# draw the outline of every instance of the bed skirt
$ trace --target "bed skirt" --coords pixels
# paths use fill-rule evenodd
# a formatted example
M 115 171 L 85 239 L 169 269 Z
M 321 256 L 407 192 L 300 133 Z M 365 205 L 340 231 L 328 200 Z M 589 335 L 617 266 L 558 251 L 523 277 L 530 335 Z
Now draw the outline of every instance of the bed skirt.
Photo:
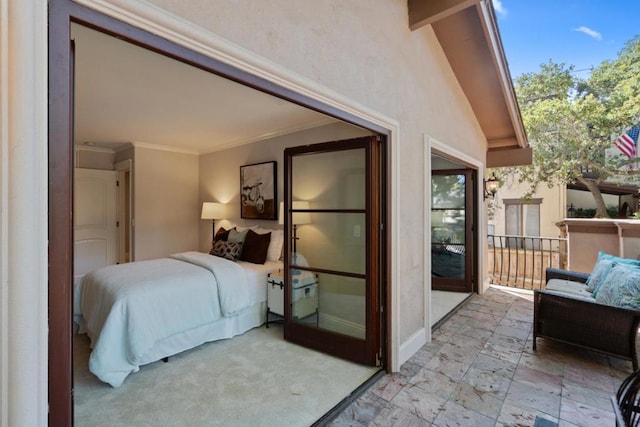
M 140 365 L 144 365 L 198 346 L 204 343 L 224 339 L 228 339 L 246 332 L 265 323 L 266 319 L 266 302 L 261 302 L 253 305 L 237 315 L 230 317 L 223 317 L 212 323 L 177 334 L 159 342 L 146 354 L 141 359 Z

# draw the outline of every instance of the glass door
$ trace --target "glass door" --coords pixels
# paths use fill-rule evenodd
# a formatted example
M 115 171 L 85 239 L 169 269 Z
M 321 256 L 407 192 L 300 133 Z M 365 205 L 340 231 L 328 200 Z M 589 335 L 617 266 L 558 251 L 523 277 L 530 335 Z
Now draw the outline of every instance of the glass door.
M 382 248 L 381 231 L 381 177 L 379 157 L 380 143 L 375 136 L 285 149 L 285 199 L 284 203 L 285 229 L 285 339 L 363 364 L 378 365 L 380 358 L 380 266 L 378 261 Z
M 473 278 L 473 237 L 472 233 L 473 219 L 473 197 L 472 170 L 432 170 L 431 209 L 431 248 L 432 270 L 432 289 L 437 290 L 467 292 L 473 292 Z

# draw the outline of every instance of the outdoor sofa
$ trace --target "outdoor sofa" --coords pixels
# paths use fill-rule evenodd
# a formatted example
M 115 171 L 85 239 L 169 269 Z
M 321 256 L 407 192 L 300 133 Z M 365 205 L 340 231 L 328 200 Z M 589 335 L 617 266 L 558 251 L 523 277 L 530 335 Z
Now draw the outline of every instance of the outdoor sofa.
M 640 321 L 640 261 L 616 257 L 601 252 L 592 274 L 587 274 L 551 268 L 546 269 L 547 286 L 545 290 L 534 290 L 533 350 L 536 350 L 536 338 L 547 338 L 631 360 L 634 372 L 638 370 L 636 343 Z

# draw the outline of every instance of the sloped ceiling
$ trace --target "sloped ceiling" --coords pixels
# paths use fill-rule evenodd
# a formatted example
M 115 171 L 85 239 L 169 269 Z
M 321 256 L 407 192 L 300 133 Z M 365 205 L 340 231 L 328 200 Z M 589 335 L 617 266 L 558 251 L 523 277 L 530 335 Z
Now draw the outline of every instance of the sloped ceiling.
M 158 54 L 80 25 L 74 24 L 71 32 L 76 45 L 75 90 L 75 143 L 107 147 L 117 147 L 126 143 L 140 143 L 197 153 L 211 152 L 333 122 L 332 118 Z

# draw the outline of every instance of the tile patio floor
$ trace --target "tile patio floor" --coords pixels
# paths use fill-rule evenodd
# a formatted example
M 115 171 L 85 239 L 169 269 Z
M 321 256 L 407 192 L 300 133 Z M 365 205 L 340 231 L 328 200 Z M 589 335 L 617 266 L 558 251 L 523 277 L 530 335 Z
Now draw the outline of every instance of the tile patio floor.
M 552 421 L 561 426 L 615 426 L 610 398 L 624 378 L 632 372 L 631 362 L 539 338 L 537 352 L 532 351 L 532 293 L 493 287 L 482 296 L 476 295 L 433 333 L 432 342 L 427 344 L 402 366 L 400 372 L 384 376 L 348 407 L 329 424 L 334 427 L 351 426 L 533 426 L 537 417 Z

